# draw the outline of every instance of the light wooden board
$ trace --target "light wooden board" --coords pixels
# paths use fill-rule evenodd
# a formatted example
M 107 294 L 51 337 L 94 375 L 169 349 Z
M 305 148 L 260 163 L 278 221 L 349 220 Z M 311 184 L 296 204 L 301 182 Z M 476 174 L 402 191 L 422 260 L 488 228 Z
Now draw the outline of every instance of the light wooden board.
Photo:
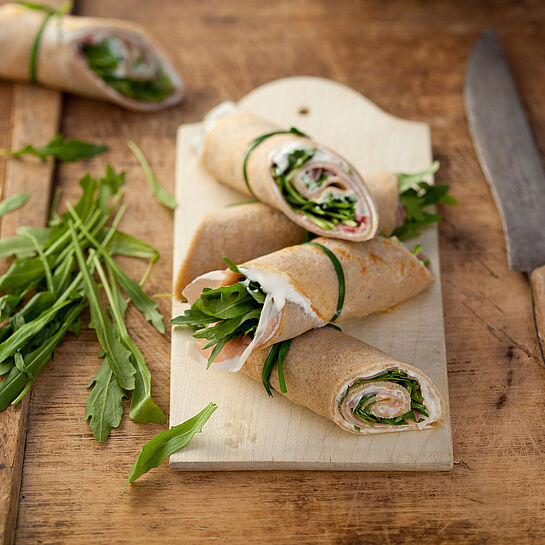
M 186 346 L 192 331 L 177 327 L 172 334 L 171 389 L 170 426 L 178 424 L 193 415 L 212 400 L 220 407 L 206 425 L 205 432 L 196 436 L 189 446 L 170 458 L 170 468 L 185 470 L 317 469 L 326 470 L 448 470 L 452 468 L 452 441 L 449 421 L 437 430 L 398 433 L 367 437 L 348 434 L 324 418 L 277 395 L 270 399 L 259 384 L 244 376 L 205 369 L 188 356 Z M 274 81 L 255 90 L 239 102 L 242 108 L 268 118 L 283 126 L 296 126 L 324 144 L 340 152 L 363 173 L 382 171 L 417 171 L 428 167 L 432 159 L 429 126 L 398 119 L 385 113 L 356 92 L 335 82 L 312 77 L 299 77 Z M 377 347 L 399 359 L 418 366 L 428 373 L 448 400 L 448 395 L 437 233 L 436 227 L 430 227 L 418 241 L 423 245 L 436 281 L 431 289 L 389 312 L 343 323 L 343 331 Z M 176 195 L 180 205 L 175 214 L 174 276 L 200 219 L 205 213 L 241 199 L 241 195 L 213 180 L 200 166 L 190 146 L 201 125 L 193 124 L 180 126 L 177 145 Z M 175 301 L 172 315 L 180 314 L 185 306 Z

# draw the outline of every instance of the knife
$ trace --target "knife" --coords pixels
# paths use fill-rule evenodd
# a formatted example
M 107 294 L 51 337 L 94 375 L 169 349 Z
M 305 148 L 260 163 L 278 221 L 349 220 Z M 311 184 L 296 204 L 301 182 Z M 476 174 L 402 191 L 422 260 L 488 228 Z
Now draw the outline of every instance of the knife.
M 521 102 L 495 32 L 487 29 L 479 38 L 471 54 L 467 70 L 464 91 L 468 121 L 481 166 L 494 196 L 502 221 L 506 241 L 509 269 L 526 273 L 530 278 L 534 325 L 542 361 L 545 366 L 545 173 L 543 164 Z

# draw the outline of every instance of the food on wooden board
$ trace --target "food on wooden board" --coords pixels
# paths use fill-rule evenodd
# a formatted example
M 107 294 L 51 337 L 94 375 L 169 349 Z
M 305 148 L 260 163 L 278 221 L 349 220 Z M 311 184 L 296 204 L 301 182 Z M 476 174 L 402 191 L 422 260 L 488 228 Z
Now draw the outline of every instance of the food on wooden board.
M 238 267 L 232 264 L 230 269 L 214 271 L 198 277 L 185 288 L 183 295 L 191 306 L 183 315 L 173 319 L 172 324 L 188 325 L 197 330 L 194 336 L 197 340 L 191 344 L 191 356 L 216 367 L 236 373 L 255 349 L 268 347 L 339 319 L 365 316 L 374 312 L 386 310 L 421 292 L 433 283 L 432 275 L 421 261 L 396 240 L 379 237 L 369 241 L 358 243 L 320 237 L 308 243 L 289 247 L 248 262 Z
M 327 418 L 347 431 L 364 434 L 420 430 L 440 425 L 446 414 L 446 405 L 442 396 L 430 378 L 418 368 L 400 361 L 375 348 L 330 327 L 323 327 L 308 332 L 293 339 L 283 365 L 283 378 L 287 387 L 286 397 L 298 405 L 302 405 Z M 267 350 L 257 350 L 251 354 L 240 371 L 257 381 L 262 381 L 262 371 L 267 355 Z M 270 379 L 272 387 L 280 393 L 281 388 L 277 366 L 272 372 Z
M 238 111 L 225 115 L 223 108 L 210 115 L 205 124 L 206 133 L 200 147 L 203 164 L 210 173 L 221 182 L 279 210 L 292 220 L 308 230 L 319 235 L 356 241 L 368 240 L 376 234 L 378 226 L 378 214 L 368 188 L 354 167 L 336 153 L 321 145 L 294 128 L 284 129 L 269 121 L 251 113 Z
M 235 262 L 240 263 L 307 240 L 308 232 L 278 211 L 259 202 L 230 205 L 207 214 L 201 221 L 195 232 L 189 249 L 183 257 L 176 283 L 176 294 L 179 299 L 185 286 L 195 278 L 205 273 L 223 267 L 223 256 L 227 256 Z M 448 194 L 449 185 L 430 185 L 422 179 L 425 175 L 435 172 L 438 167 L 437 161 L 426 171 L 413 174 L 381 173 L 364 177 L 379 214 L 379 233 L 389 236 L 394 233 L 404 240 L 418 236 L 420 228 L 440 220 L 440 216 L 425 210 L 435 203 L 453 204 L 457 202 Z
M 131 110 L 148 111 L 158 110 L 177 103 L 182 99 L 183 84 L 163 50 L 141 26 L 127 21 L 113 19 L 70 16 L 35 3 L 5 4 L 0 9 L 0 77 L 20 81 L 30 81 L 88 97 L 108 100 Z

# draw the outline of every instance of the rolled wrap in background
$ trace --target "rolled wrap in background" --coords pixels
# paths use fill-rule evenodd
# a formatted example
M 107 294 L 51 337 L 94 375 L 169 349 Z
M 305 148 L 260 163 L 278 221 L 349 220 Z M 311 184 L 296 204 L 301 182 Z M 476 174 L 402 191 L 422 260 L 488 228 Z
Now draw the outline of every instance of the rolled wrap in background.
M 446 402 L 431 380 L 425 373 L 413 366 L 399 361 L 381 351 L 354 338 L 328 327 L 312 330 L 292 340 L 283 368 L 287 391 L 284 395 L 293 402 L 306 407 L 327 418 L 345 430 L 353 433 L 366 434 L 420 430 L 441 425 L 446 415 Z M 418 381 L 429 415 L 420 422 L 411 422 L 406 425 L 369 424 L 355 416 L 353 411 L 362 396 L 376 394 L 374 411 L 380 412 L 377 416 L 388 418 L 400 416 L 411 410 L 410 396 L 404 387 L 396 383 L 385 381 L 372 382 L 349 388 L 359 379 L 371 378 L 393 369 L 404 372 Z M 259 350 L 250 355 L 240 372 L 261 383 L 263 367 L 268 351 Z M 280 392 L 277 366 L 274 367 L 270 380 L 273 388 Z
M 83 96 L 111 101 L 130 110 L 147 111 L 154 111 L 176 104 L 182 99 L 183 84 L 164 51 L 150 35 L 139 25 L 118 19 L 83 17 L 65 15 L 61 17 L 52 17 L 45 27 L 39 43 L 37 58 L 37 83 Z M 154 102 L 133 99 L 123 95 L 111 87 L 99 76 L 91 70 L 80 48 L 91 37 L 98 35 L 102 37 L 117 36 L 132 43 L 137 44 L 153 55 L 176 89 L 162 101 Z M 46 12 L 14 4 L 6 4 L 0 7 L 0 78 L 26 82 L 30 81 L 30 64 L 32 48 L 38 32 L 46 16 Z
M 307 237 L 306 229 L 295 223 L 282 213 L 262 203 L 252 203 L 222 208 L 206 215 L 201 221 L 194 235 L 190 246 L 183 258 L 176 281 L 176 295 L 179 299 L 185 286 L 198 276 L 224 266 L 223 256 L 228 257 L 236 263 L 241 263 L 298 243 L 304 242 Z M 364 176 L 365 181 L 374 200 L 379 214 L 379 232 L 389 237 L 402 222 L 400 207 L 397 176 L 393 173 L 380 173 Z
M 202 148 L 202 161 L 207 170 L 221 182 L 243 193 L 254 196 L 261 201 L 279 210 L 289 218 L 306 229 L 319 235 L 357 241 L 368 240 L 375 235 L 378 225 L 378 215 L 368 189 L 356 170 L 337 154 L 308 138 L 294 134 L 276 134 L 265 139 L 249 153 L 246 166 L 249 188 L 244 178 L 244 161 L 254 140 L 266 134 L 283 129 L 273 123 L 256 115 L 245 112 L 236 112 L 222 117 L 213 124 L 205 136 Z M 328 162 L 326 168 L 334 172 L 353 193 L 356 199 L 356 217 L 362 220 L 358 228 L 350 228 L 341 224 L 334 230 L 328 230 L 320 227 L 301 214 L 294 212 L 284 198 L 272 174 L 272 156 L 284 147 L 296 144 L 316 149 L 334 158 L 335 162 Z M 324 161 L 315 161 L 311 157 L 297 172 L 324 165 Z M 332 186 L 326 188 L 322 187 L 316 192 L 323 193 L 325 189 L 330 190 Z
M 339 300 L 339 280 L 333 263 L 323 250 L 309 243 L 286 248 L 250 261 L 239 266 L 240 271 L 250 280 L 258 282 L 267 296 L 253 342 L 241 346 L 240 352 L 223 362 L 221 357 L 214 361 L 213 366 L 231 371 L 238 371 L 248 356 L 253 351 L 299 335 L 311 329 L 322 326 L 330 321 L 336 313 Z M 363 317 L 376 312 L 386 310 L 414 296 L 430 286 L 433 282 L 432 275 L 420 260 L 395 240 L 378 237 L 372 240 L 359 243 L 323 238 L 318 238 L 313 241 L 330 250 L 337 258 L 342 268 L 345 282 L 345 297 L 338 321 L 355 317 Z M 183 294 L 191 305 L 199 296 L 205 288 L 214 288 L 235 283 L 241 278 L 230 271 L 213 271 L 197 278 L 186 287 Z M 200 351 L 194 352 L 192 356 L 198 356 Z

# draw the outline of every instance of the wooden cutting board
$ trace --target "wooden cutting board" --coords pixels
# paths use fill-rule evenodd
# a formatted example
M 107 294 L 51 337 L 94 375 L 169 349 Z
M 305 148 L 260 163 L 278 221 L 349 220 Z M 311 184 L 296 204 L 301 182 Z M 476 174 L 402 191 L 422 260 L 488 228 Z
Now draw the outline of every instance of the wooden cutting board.
M 172 332 L 170 425 L 174 426 L 192 416 L 212 400 L 219 408 L 206 425 L 202 434 L 197 435 L 189 446 L 170 458 L 170 467 L 179 470 L 265 470 L 277 469 L 328 470 L 447 470 L 452 469 L 452 441 L 449 418 L 440 429 L 368 437 L 349 434 L 324 418 L 277 395 L 270 399 L 261 385 L 244 376 L 205 368 L 188 357 L 186 345 L 191 338 L 191 330 L 177 327 Z M 384 112 L 356 92 L 336 82 L 312 77 L 296 77 L 274 81 L 253 91 L 238 103 L 243 109 L 268 118 L 282 126 L 295 126 L 344 156 L 363 174 L 379 171 L 411 172 L 426 169 L 432 161 L 429 125 L 398 119 Z M 418 366 L 431 376 L 447 400 L 448 396 L 437 229 L 432 225 L 420 238 L 407 243 L 411 249 L 418 243 L 422 243 L 436 281 L 431 289 L 388 312 L 343 323 L 343 331 L 385 351 L 398 359 Z M 192 142 L 201 129 L 199 123 L 179 127 L 177 142 L 176 197 L 180 204 L 175 215 L 174 260 L 174 278 L 197 225 L 204 214 L 234 202 L 248 198 L 218 183 L 204 171 L 192 149 Z M 173 316 L 179 315 L 187 305 L 174 301 Z

